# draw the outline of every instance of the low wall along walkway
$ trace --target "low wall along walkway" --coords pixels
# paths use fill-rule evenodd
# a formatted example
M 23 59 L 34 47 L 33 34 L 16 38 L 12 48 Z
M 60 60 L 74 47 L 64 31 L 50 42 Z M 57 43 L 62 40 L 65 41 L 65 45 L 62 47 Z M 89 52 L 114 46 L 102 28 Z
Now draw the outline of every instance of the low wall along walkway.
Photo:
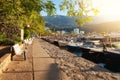
M 11 61 L 11 54 L 6 54 L 0 58 L 0 74 L 2 74 L 2 73 L 6 68 Z
M 0 46 L 0 73 L 1 75 L 3 71 L 8 65 L 11 61 L 10 47 L 11 46 Z

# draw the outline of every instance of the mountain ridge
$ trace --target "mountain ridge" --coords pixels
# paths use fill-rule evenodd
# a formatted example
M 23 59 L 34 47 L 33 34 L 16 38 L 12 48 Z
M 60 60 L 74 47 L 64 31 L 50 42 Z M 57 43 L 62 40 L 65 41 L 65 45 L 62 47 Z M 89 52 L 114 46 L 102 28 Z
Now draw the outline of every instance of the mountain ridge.
M 80 28 L 80 30 L 82 30 L 90 32 L 96 31 L 97 32 L 101 32 L 105 31 L 106 32 L 119 31 L 120 29 L 120 20 L 118 21 L 111 21 L 98 23 L 94 23 L 94 20 L 92 23 L 84 25 L 85 26 L 81 27 L 77 25 L 76 26 L 75 19 L 74 17 L 69 17 L 61 15 L 57 15 L 53 17 L 51 16 L 44 16 L 44 18 L 46 22 L 47 27 L 54 28 L 56 28 L 56 30 L 62 30 L 71 31 L 75 28 L 78 27 L 76 28 Z M 95 21 L 95 16 L 94 19 Z

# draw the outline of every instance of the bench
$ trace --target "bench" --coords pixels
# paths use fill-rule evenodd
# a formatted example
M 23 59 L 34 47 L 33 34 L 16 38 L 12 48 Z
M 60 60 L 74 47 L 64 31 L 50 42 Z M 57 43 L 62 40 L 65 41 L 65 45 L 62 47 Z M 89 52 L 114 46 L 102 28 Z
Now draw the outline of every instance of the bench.
M 25 38 L 24 43 L 28 45 L 32 44 L 33 40 L 33 38 L 28 38 L 30 39 L 26 39 Z
M 23 55 L 24 56 L 24 60 L 26 60 L 26 50 L 21 48 L 19 44 L 16 44 L 12 46 L 11 49 L 11 60 L 13 60 L 13 56 L 16 55 Z

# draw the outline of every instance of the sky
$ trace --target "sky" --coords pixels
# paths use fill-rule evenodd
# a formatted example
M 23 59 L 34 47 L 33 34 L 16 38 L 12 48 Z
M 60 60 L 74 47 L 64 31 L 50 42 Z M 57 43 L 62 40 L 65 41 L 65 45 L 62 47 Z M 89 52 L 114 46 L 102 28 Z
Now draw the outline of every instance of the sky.
M 98 15 L 99 16 L 103 16 L 101 17 L 107 18 L 113 20 L 120 20 L 120 0 L 93 0 L 93 3 L 95 7 L 97 7 L 100 12 Z
M 106 21 L 120 20 L 120 0 L 92 0 L 93 2 L 93 6 L 97 8 L 98 8 L 99 12 L 99 14 L 97 16 L 105 19 L 103 21 L 107 20 Z M 59 10 L 59 4 L 60 4 L 62 0 L 52 0 L 54 3 L 57 10 L 56 13 L 58 15 L 66 15 L 66 12 L 62 11 Z M 43 11 L 42 15 L 46 15 Z
M 60 11 L 59 4 L 60 6 L 60 3 L 64 0 L 52 0 L 55 5 L 57 12 L 56 10 L 56 15 L 66 15 L 67 12 L 65 11 Z M 44 16 L 48 15 L 46 13 L 42 12 L 42 15 Z

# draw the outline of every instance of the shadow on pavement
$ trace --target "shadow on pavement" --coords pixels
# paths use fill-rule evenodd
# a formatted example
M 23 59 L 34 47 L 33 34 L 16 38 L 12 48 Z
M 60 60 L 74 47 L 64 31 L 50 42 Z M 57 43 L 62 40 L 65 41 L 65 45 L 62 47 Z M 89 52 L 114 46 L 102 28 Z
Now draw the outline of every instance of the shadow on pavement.
M 50 69 L 47 74 L 46 80 L 60 80 L 60 70 L 58 69 L 58 65 L 55 63 L 53 63 L 50 65 Z

